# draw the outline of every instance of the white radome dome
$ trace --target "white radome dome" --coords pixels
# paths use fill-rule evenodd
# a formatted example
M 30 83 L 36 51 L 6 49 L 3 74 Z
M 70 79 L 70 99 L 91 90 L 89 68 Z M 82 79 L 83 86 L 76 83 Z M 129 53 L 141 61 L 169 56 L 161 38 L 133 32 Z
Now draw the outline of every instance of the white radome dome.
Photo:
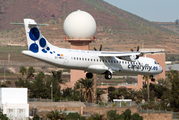
M 94 35 L 96 31 L 96 23 L 93 17 L 88 13 L 84 11 L 78 10 L 74 12 L 73 12 L 67 16 L 67 17 L 64 22 L 63 29 L 64 27 L 64 31 L 68 38 L 69 37 L 71 39 L 90 39 L 93 35 L 94 37 Z

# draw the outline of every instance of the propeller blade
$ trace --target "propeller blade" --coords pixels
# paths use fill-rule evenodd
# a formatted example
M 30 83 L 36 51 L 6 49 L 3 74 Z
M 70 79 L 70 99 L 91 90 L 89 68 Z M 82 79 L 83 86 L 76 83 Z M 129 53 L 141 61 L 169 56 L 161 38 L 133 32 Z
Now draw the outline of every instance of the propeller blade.
M 102 49 L 102 43 L 100 43 L 100 46 L 99 51 L 103 50 Z
M 96 52 L 98 50 L 93 46 L 93 48 Z
M 133 52 L 133 49 L 131 47 L 130 50 L 131 51 Z
M 138 52 L 139 50 L 139 45 L 138 43 L 137 50 Z

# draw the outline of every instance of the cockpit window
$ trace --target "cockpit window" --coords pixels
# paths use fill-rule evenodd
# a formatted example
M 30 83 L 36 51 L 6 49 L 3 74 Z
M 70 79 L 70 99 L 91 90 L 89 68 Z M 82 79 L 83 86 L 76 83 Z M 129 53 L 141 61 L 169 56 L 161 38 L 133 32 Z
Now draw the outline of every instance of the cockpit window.
M 154 62 L 155 64 L 159 64 L 155 61 Z

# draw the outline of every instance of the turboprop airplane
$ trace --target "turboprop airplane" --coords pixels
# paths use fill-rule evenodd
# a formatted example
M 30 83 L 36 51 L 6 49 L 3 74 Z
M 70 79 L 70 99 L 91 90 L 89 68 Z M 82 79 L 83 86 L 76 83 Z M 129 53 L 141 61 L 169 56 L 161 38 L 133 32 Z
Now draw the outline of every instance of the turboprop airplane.
M 34 20 L 30 19 L 24 19 L 24 22 L 27 40 L 29 50 L 23 50 L 22 52 L 23 54 L 37 59 L 55 66 L 63 68 L 72 69 L 82 70 L 87 73 L 86 74 L 87 79 L 88 78 L 92 78 L 94 73 L 100 74 L 104 74 L 105 78 L 107 79 L 111 79 L 114 72 L 128 73 L 132 74 L 149 75 L 153 77 L 155 75 L 162 73 L 163 71 L 162 67 L 157 63 L 154 59 L 146 57 L 142 57 L 142 55 L 147 53 L 151 54 L 156 53 L 163 52 L 165 51 L 152 51 L 148 52 L 144 51 L 139 51 L 139 47 L 138 46 L 137 51 L 125 52 L 118 52 L 100 51 L 80 50 L 72 49 L 60 48 L 53 45 L 49 43 L 45 37 L 41 34 L 39 30 L 38 25 L 44 25 L 42 24 L 37 24 Z

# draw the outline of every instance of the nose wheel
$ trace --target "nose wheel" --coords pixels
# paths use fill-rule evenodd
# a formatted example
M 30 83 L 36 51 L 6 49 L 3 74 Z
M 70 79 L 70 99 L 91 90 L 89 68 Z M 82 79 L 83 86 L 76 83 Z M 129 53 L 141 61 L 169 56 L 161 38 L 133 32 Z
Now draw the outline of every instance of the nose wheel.
M 153 75 L 150 75 L 150 77 L 151 81 L 155 82 L 155 79 Z
M 111 72 L 107 71 L 105 74 L 105 79 L 111 79 L 112 77 L 112 76 Z

